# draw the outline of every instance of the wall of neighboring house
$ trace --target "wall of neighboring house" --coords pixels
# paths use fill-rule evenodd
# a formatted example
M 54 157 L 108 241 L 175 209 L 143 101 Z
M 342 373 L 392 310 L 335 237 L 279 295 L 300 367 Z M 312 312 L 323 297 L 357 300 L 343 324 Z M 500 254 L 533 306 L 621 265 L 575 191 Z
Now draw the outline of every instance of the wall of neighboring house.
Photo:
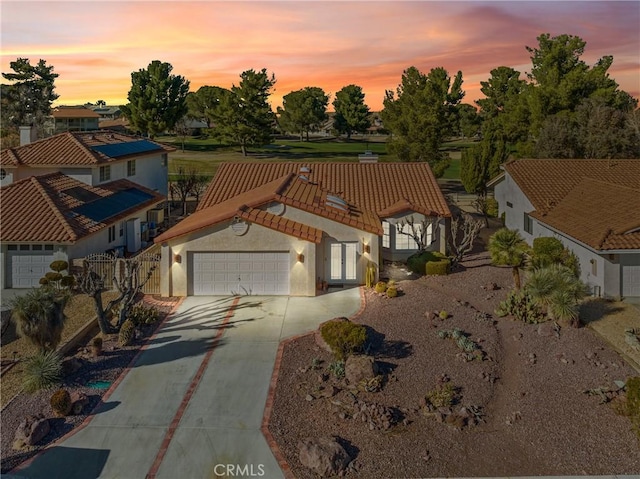
M 529 213 L 535 209 L 531 203 L 508 173 L 505 173 L 505 179 L 496 185 L 494 196 L 498 203 L 499 207 L 499 214 L 505 213 L 505 226 L 510 229 L 519 231 L 522 237 L 531 245 L 535 233 L 525 232 L 525 213 Z
M 166 196 L 168 191 L 168 171 L 166 153 L 157 153 L 159 154 L 136 157 L 125 160 L 121 160 L 109 162 L 93 168 L 92 173 L 92 183 L 95 185 L 119 179 L 126 179 L 155 191 Z M 100 168 L 109 165 L 110 169 L 109 179 L 101 182 L 100 179 Z M 128 176 L 129 170 L 128 165 L 129 161 L 135 161 L 135 174 Z

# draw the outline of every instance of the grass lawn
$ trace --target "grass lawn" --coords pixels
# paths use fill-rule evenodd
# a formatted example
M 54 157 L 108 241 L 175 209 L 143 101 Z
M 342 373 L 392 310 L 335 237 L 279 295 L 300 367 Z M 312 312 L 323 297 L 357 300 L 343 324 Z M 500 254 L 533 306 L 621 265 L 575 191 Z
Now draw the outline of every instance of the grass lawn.
M 273 143 L 259 148 L 249 148 L 249 155 L 244 157 L 238 147 L 222 145 L 215 139 L 186 138 L 183 152 L 180 138 L 165 136 L 156 140 L 176 146 L 177 150 L 169 155 L 169 173 L 177 171 L 178 167 L 194 168 L 202 175 L 213 176 L 222 162 L 299 161 L 342 161 L 358 162 L 358 156 L 368 149 L 379 156 L 379 162 L 395 161 L 395 155 L 388 154 L 384 137 L 374 137 L 370 139 L 358 137 L 351 140 L 317 139 L 307 142 L 302 142 L 295 140 L 277 140 Z M 443 179 L 458 179 L 460 175 L 460 149 L 472 145 L 469 141 L 455 141 L 443 144 L 443 150 L 447 151 L 452 159 L 451 165 L 445 172 Z

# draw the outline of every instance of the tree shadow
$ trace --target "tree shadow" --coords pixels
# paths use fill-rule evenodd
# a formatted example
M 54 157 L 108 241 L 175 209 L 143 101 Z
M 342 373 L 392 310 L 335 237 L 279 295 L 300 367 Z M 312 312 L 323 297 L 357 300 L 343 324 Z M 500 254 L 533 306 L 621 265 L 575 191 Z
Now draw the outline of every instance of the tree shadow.
M 48 479 L 97 479 L 101 475 L 110 453 L 107 449 L 90 449 L 55 446 L 46 450 L 25 467 L 11 471 L 9 475 L 5 475 L 3 470 L 3 477 L 9 478 Z
M 223 346 L 227 343 L 224 339 L 206 338 L 197 338 L 199 339 L 182 340 L 164 344 L 156 348 L 151 348 L 144 351 L 139 357 L 133 366 L 134 367 L 148 366 L 158 364 L 162 364 L 190 357 L 202 356 L 214 348 Z
M 119 401 L 114 401 L 104 402 L 100 401 L 97 405 L 92 411 L 91 414 L 94 415 L 107 412 L 114 409 L 120 405 L 122 403 Z
M 585 301 L 579 305 L 579 319 L 582 324 L 585 325 L 602 320 L 608 315 L 625 310 L 624 308 L 616 305 L 604 299 L 592 299 Z

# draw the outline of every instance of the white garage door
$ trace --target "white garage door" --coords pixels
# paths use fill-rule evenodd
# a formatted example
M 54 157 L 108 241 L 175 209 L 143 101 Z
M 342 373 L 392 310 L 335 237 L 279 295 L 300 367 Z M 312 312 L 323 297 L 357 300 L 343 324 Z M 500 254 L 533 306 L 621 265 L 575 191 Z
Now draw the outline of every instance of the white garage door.
M 203 252 L 201 253 L 193 253 L 193 277 L 193 295 L 230 295 L 234 294 L 269 295 L 289 295 L 289 284 L 290 256 L 288 252 Z
M 9 252 L 9 260 L 11 267 L 11 288 L 25 288 L 40 287 L 39 281 L 46 273 L 50 271 L 50 265 L 54 260 L 53 254 L 43 254 L 19 252 Z
M 640 265 L 624 265 L 623 268 L 623 278 L 622 293 L 624 297 L 635 297 L 640 296 Z

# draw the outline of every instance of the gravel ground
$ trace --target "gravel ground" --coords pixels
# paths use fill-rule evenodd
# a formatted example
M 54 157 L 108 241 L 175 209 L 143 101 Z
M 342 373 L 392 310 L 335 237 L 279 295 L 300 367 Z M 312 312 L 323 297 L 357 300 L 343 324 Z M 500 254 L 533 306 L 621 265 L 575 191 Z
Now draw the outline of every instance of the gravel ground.
M 491 313 L 513 285 L 510 269 L 491 267 L 486 254 L 478 254 L 463 264 L 464 270 L 445 277 L 429 277 L 400 281 L 403 294 L 393 300 L 366 292 L 367 307 L 356 321 L 372 328 L 379 343 L 372 351 L 388 372 L 388 381 L 379 393 L 358 393 L 358 399 L 394 407 L 405 421 L 388 431 L 369 430 L 366 423 L 338 416 L 342 409 L 334 403 L 349 404 L 353 399 L 340 382 L 335 384 L 342 389 L 333 397 L 308 400 L 321 383 L 321 371 L 311 367 L 316 358 L 324 369 L 332 360 L 330 355 L 317 347 L 312 336 L 304 336 L 285 345 L 269 428 L 296 477 L 302 479 L 316 477 L 298 461 L 298 442 L 303 439 L 337 435 L 355 460 L 355 470 L 349 473 L 349 477 L 368 478 L 535 475 L 635 474 L 640 470 L 639 441 L 631 430 L 628 419 L 616 415 L 610 407 L 600 404 L 599 398 L 583 393 L 586 389 L 614 386 L 613 381 L 638 374 L 588 328 L 561 328 L 558 334 L 547 323 L 542 329 L 503 318 L 487 321 L 474 320 L 476 310 Z M 481 407 L 485 422 L 460 430 L 422 415 L 420 401 L 428 391 L 433 390 L 442 374 L 446 374 L 454 385 L 461 388 L 460 405 Z M 486 360 L 466 362 L 458 357 L 459 350 L 451 340 L 438 338 L 437 330 L 461 328 L 482 347 Z M 427 319 L 424 312 L 444 309 L 451 315 L 447 320 Z M 501 288 L 495 291 L 486 288 L 492 281 Z
M 4 406 L 1 413 L 1 472 L 6 473 L 78 426 L 88 417 L 98 404 L 108 389 L 99 389 L 86 386 L 91 382 L 114 382 L 130 363 L 146 340 L 161 323 L 173 306 L 168 304 L 163 306 L 154 305 L 161 313 L 158 323 L 147 327 L 133 345 L 126 347 L 119 347 L 116 334 L 103 339 L 103 354 L 94 358 L 86 345 L 78 348 L 74 355 L 81 361 L 82 366 L 76 373 L 65 378 L 61 386 L 71 392 L 77 391 L 85 394 L 90 401 L 81 415 L 72 415 L 62 418 L 54 418 L 49 401 L 53 390 L 45 390 L 30 394 L 21 392 Z M 19 451 L 12 449 L 14 434 L 20 422 L 26 417 L 41 413 L 50 419 L 51 431 L 38 445 Z

